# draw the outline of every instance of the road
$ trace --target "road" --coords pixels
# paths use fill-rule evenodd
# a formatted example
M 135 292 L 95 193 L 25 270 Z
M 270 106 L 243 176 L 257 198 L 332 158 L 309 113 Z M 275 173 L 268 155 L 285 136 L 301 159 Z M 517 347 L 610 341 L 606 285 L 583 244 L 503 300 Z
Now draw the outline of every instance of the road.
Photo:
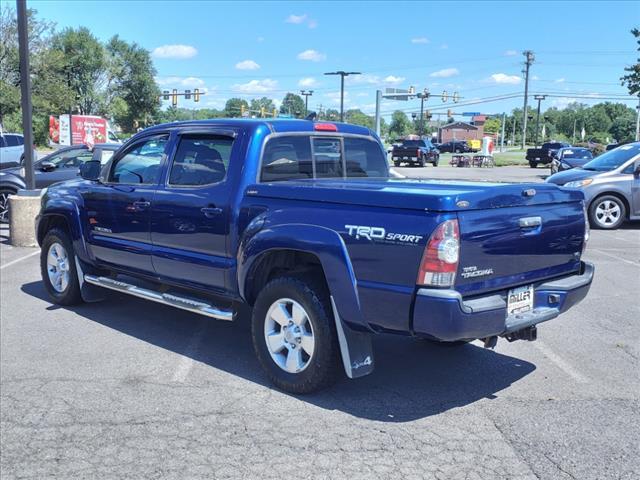
M 179 479 L 206 478 L 563 479 L 637 479 L 640 475 L 640 307 L 637 300 L 640 289 L 640 224 L 612 232 L 594 231 L 586 256 L 597 265 L 595 282 L 587 299 L 561 318 L 540 326 L 538 342 L 499 342 L 495 350 L 483 349 L 479 342 L 456 348 L 436 346 L 409 338 L 379 336 L 374 341 L 378 369 L 370 376 L 355 381 L 343 380 L 328 391 L 298 398 L 271 388 L 253 356 L 246 318 L 235 324 L 215 321 L 109 291 L 105 302 L 63 309 L 48 302 L 40 279 L 37 250 L 9 247 L 6 228 L 0 230 L 0 471 L 2 479 L 159 478 Z M 511 171 L 500 168 L 481 174 L 509 178 L 525 171 L 524 180 L 538 173 L 516 166 Z M 424 174 L 457 175 L 457 169 L 426 168 Z

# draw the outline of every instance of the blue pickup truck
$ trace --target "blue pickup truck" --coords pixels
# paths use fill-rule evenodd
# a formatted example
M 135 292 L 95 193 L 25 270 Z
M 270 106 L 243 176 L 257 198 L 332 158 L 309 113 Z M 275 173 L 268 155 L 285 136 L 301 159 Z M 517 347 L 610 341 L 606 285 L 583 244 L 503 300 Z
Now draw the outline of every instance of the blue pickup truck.
M 343 370 L 350 379 L 370 373 L 374 366 L 371 335 L 382 333 L 409 335 L 450 344 L 482 339 L 487 347 L 494 347 L 497 338 L 535 340 L 537 324 L 554 318 L 585 298 L 595 269 L 581 259 L 589 233 L 581 192 L 548 184 L 505 184 L 412 180 L 391 177 L 382 143 L 369 129 L 352 125 L 301 120 L 221 119 L 158 125 L 135 135 L 104 165 L 91 161 L 82 165 L 81 178 L 51 186 L 43 194 L 36 229 L 41 252 L 41 277 L 53 302 L 63 305 L 99 301 L 106 288 L 222 320 L 233 320 L 242 304 L 252 307 L 252 338 L 257 358 L 274 385 L 289 392 L 306 393 L 328 386 Z

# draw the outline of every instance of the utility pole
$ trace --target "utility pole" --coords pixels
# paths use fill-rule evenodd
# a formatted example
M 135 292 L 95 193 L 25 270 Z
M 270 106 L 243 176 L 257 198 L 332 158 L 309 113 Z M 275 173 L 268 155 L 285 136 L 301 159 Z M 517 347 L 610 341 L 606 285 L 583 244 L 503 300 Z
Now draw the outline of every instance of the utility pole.
M 637 109 L 636 128 L 635 141 L 640 141 L 640 95 L 638 105 L 636 108 Z
M 381 90 L 376 90 L 376 94 L 375 115 L 375 131 L 379 138 L 380 137 L 381 131 L 381 104 L 382 94 Z
M 505 131 L 506 117 L 506 113 L 503 112 L 502 118 L 501 133 L 501 144 L 500 151 L 503 152 L 504 152 L 504 141 Z
M 18 37 L 19 43 L 19 61 L 20 75 L 21 97 L 22 122 L 24 141 L 24 151 L 25 181 L 27 190 L 35 190 L 35 182 L 33 168 L 33 136 L 32 117 L 31 86 L 29 62 L 28 23 L 26 0 L 17 0 Z
M 340 121 L 344 123 L 344 80 L 346 76 L 353 75 L 360 75 L 362 72 L 354 72 L 338 71 L 333 72 L 327 72 L 323 75 L 340 75 L 341 79 L 341 89 L 340 112 Z
M 430 94 L 427 88 L 425 88 L 422 92 L 417 94 L 417 97 L 421 99 L 420 122 L 420 126 L 419 130 L 420 136 L 421 138 L 424 134 L 424 104 L 425 98 L 428 99 L 430 95 Z
M 577 118 L 574 112 L 574 122 L 573 129 L 572 144 L 576 143 L 575 142 L 576 128 Z
M 547 95 L 535 95 L 534 98 L 538 102 L 537 107 L 536 127 L 535 142 L 535 148 L 539 147 L 538 146 L 539 132 L 539 123 L 540 115 L 541 101 L 545 99 Z
M 305 91 L 306 90 L 302 90 L 300 91 L 301 95 L 305 97 L 305 118 L 308 114 L 308 97 L 313 95 L 313 90 Z
M 535 59 L 534 53 L 529 50 L 522 52 L 526 59 L 525 62 L 525 71 L 524 69 L 525 77 L 524 104 L 523 109 L 523 125 L 522 146 L 523 151 L 526 146 L 526 138 L 527 118 L 528 96 L 529 72 L 531 65 Z

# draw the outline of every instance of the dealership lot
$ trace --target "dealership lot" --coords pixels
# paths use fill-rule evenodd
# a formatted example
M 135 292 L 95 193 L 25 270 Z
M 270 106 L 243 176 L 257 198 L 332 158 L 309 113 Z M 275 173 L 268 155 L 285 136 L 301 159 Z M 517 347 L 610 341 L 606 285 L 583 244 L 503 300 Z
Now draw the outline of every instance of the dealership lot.
M 640 304 L 640 224 L 610 232 L 594 231 L 586 256 L 597 265 L 596 277 L 588 298 L 561 318 L 540 326 L 537 343 L 499 341 L 495 351 L 485 350 L 478 342 L 458 348 L 441 347 L 408 338 L 381 336 L 375 339 L 377 369 L 373 375 L 355 381 L 343 380 L 328 391 L 299 398 L 271 388 L 253 355 L 246 318 L 235 324 L 216 321 L 110 292 L 105 302 L 63 309 L 48 302 L 40 279 L 37 250 L 9 247 L 7 228 L 0 229 L 0 348 L 1 478 L 247 478 L 372 478 L 521 478 L 566 479 L 637 478 L 640 467 Z M 549 170 L 511 167 L 488 169 L 439 167 L 399 168 L 399 173 L 429 178 L 542 182 Z

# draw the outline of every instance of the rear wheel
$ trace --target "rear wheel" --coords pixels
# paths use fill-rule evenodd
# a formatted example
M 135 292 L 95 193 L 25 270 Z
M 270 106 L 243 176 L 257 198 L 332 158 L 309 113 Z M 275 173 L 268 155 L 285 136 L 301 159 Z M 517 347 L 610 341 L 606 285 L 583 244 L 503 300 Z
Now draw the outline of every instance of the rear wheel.
M 538 162 L 534 161 L 529 161 L 529 164 L 530 168 L 537 168 L 538 164 Z
M 394 161 L 394 166 L 396 167 L 400 167 L 401 163 L 398 161 Z
M 72 243 L 66 232 L 56 228 L 47 232 L 42 243 L 40 259 L 42 279 L 47 292 L 54 303 L 62 305 L 74 305 L 82 302 Z
M 425 167 L 426 165 L 426 158 L 424 155 L 420 157 L 419 166 L 421 167 Z
M 591 204 L 589 210 L 589 219 L 592 227 L 600 229 L 617 229 L 623 223 L 626 216 L 626 208 L 624 202 L 618 197 L 611 195 L 605 195 L 595 199 Z
M 260 364 L 269 378 L 278 388 L 293 393 L 309 393 L 327 387 L 335 381 L 339 372 L 340 354 L 334 320 L 330 305 L 329 296 L 325 288 L 310 280 L 291 277 L 281 277 L 273 280 L 266 285 L 259 294 L 254 306 L 252 320 L 252 336 L 254 349 Z
M 0 223 L 9 223 L 9 196 L 16 193 L 14 190 L 6 188 L 0 188 Z

